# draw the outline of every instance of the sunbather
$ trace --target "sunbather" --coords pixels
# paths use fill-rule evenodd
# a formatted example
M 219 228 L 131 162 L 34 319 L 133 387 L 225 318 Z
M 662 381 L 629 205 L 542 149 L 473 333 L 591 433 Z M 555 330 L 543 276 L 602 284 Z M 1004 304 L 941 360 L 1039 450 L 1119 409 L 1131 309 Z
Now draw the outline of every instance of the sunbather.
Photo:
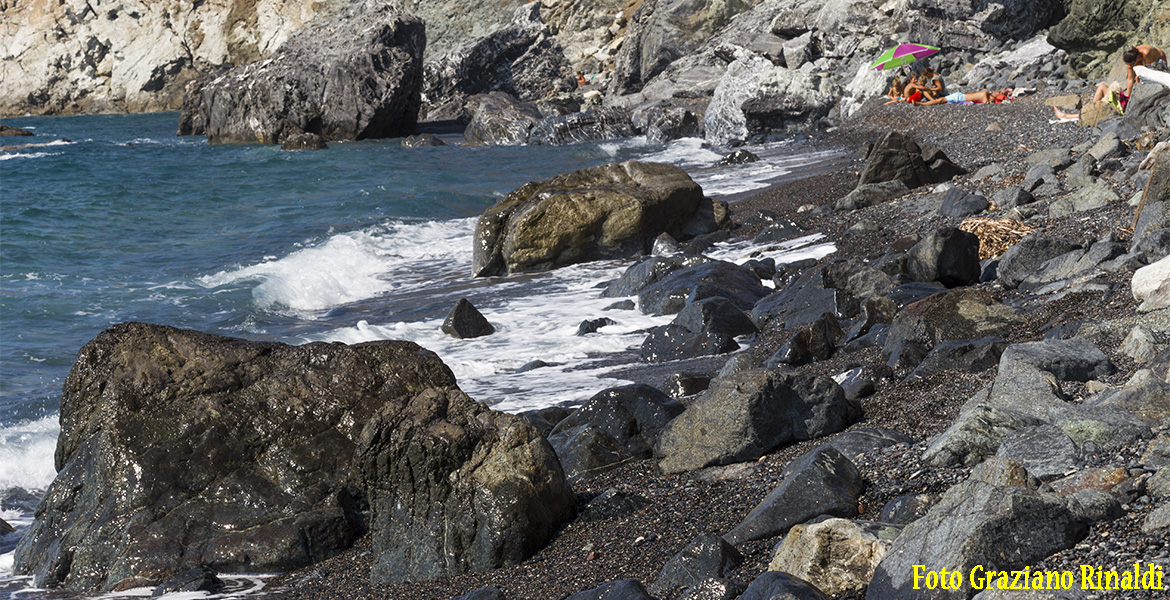
M 1123 54 L 1122 59 L 1126 69 L 1126 75 L 1125 92 L 1120 92 L 1120 82 L 1103 82 L 1097 86 L 1092 101 L 1108 101 L 1115 104 L 1119 110 L 1124 111 L 1132 94 L 1133 88 L 1138 79 L 1135 67 L 1160 67 L 1162 71 L 1166 69 L 1166 55 L 1159 47 L 1144 44 L 1133 47 Z M 1111 95 L 1117 93 L 1116 99 Z
M 928 100 L 935 100 L 947 96 L 944 79 L 939 75 L 930 67 L 927 67 L 922 70 L 921 79 L 922 85 L 924 89 L 924 93 Z
M 904 94 L 908 103 L 917 104 L 925 100 L 924 89 L 921 84 L 919 75 L 912 75 L 905 87 Z
M 956 92 L 937 99 L 924 101 L 919 104 L 923 105 L 954 104 L 961 104 L 965 102 L 971 102 L 977 104 L 982 104 L 991 103 L 993 100 L 990 92 L 986 91 L 968 93 Z

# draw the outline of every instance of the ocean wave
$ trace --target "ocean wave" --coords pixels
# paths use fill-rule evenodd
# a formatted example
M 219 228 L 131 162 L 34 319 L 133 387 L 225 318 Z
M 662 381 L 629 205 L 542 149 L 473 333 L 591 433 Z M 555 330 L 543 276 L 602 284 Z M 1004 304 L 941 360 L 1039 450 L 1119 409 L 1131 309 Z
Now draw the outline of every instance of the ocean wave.
M 33 421 L 28 421 L 0 428 L 0 464 L 5 466 L 0 472 L 0 491 L 15 488 L 23 488 L 27 490 L 45 490 L 56 476 L 53 460 L 57 440 L 60 430 L 57 415 Z
M 60 155 L 60 152 L 34 152 L 30 153 L 0 153 L 0 161 L 20 159 L 30 159 L 41 158 Z

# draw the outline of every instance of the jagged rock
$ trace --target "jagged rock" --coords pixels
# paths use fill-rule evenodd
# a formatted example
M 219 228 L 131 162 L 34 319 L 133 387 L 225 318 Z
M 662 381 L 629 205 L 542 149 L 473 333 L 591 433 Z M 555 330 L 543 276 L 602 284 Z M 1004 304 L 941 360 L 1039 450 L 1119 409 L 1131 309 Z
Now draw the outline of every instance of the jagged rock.
M 635 579 L 625 579 L 610 582 L 595 588 L 570 595 L 564 600 L 654 600 L 646 591 L 644 587 Z
M 630 114 L 621 108 L 595 108 L 582 112 L 560 116 L 546 117 L 534 124 L 529 133 L 526 142 L 530 145 L 557 145 L 631 137 L 636 134 L 630 125 Z
M 1061 381 L 1087 381 L 1100 378 L 1111 373 L 1114 368 L 1109 358 L 1090 341 L 1084 338 L 1073 338 L 1066 340 L 1046 340 L 1009 345 L 1004 351 L 1000 361 L 1003 365 L 1014 362 L 1026 363 L 1051 374 Z
M 380 2 L 366 0 L 348 5 L 335 18 L 301 29 L 267 59 L 231 69 L 198 89 L 198 101 L 183 104 L 200 112 L 209 143 L 279 143 L 298 133 L 316 133 L 326 141 L 397 137 L 413 132 L 418 118 L 422 80 L 422 56 L 425 40 L 422 21 Z
M 576 333 L 574 334 L 577 336 L 585 336 L 596 332 L 603 327 L 617 324 L 617 322 L 606 317 L 602 317 L 597 319 L 592 319 L 584 321 L 580 324 Z
M 1123 516 L 1125 512 L 1119 500 L 1112 493 L 1094 489 L 1078 490 L 1067 496 L 1074 504 L 1070 507 L 1076 515 L 1089 521 L 1105 522 L 1115 520 Z
M 745 149 L 738 149 L 727 155 L 721 159 L 719 164 L 724 165 L 735 165 L 756 162 L 760 160 L 759 156 Z
M 804 579 L 826 594 L 838 595 L 864 588 L 872 578 L 874 570 L 885 555 L 893 541 L 901 531 L 901 526 L 865 521 L 854 521 L 838 518 L 830 518 L 816 523 L 794 525 L 777 548 L 768 567 L 768 571 L 781 571 Z
M 653 239 L 663 232 L 671 233 L 684 226 L 699 206 L 703 191 L 680 169 L 669 165 L 629 161 L 624 163 L 603 165 L 553 177 L 540 183 L 528 183 L 512 192 L 480 217 L 475 231 L 473 276 L 479 277 L 523 271 L 542 270 L 584 261 L 633 255 L 644 253 Z
M 993 198 L 1000 209 L 1009 209 L 1030 204 L 1037 200 L 1031 193 L 1020 186 L 1012 186 L 996 193 Z
M 424 133 L 424 134 L 408 136 L 401 141 L 401 146 L 405 148 L 434 147 L 447 145 L 443 140 L 432 134 Z
M 1170 530 L 1170 502 L 1164 502 L 1161 506 L 1150 513 L 1142 523 L 1142 532 L 1148 535 L 1163 535 Z
M 700 115 L 689 109 L 680 107 L 655 108 L 647 109 L 653 116 L 649 118 L 645 128 L 647 139 L 654 143 L 663 143 L 682 138 L 698 138 L 703 137 L 703 123 Z M 639 128 L 635 123 L 635 129 Z
M 781 365 L 800 366 L 814 361 L 830 359 L 836 351 L 843 333 L 835 317 L 830 313 L 826 313 L 818 321 L 802 329 L 795 334 L 765 362 L 765 366 L 774 367 Z
M 777 67 L 764 57 L 744 50 L 740 56 L 728 66 L 714 91 L 711 102 L 704 117 L 704 129 L 707 142 L 716 146 L 728 146 L 764 137 L 768 132 L 806 126 L 827 115 L 838 92 L 830 80 L 796 71 Z
M 611 435 L 593 424 L 587 423 L 576 427 L 549 434 L 549 441 L 557 455 L 565 475 L 571 481 L 575 481 L 583 477 L 596 474 L 612 468 L 631 457 L 628 451 Z
M 918 597 L 920 593 L 913 590 L 915 565 L 924 565 L 926 570 L 958 571 L 964 579 L 978 565 L 983 571 L 1020 569 L 1063 549 L 1070 548 L 1088 533 L 1087 523 L 1071 512 L 1059 496 L 1020 486 L 994 485 L 973 478 L 949 489 L 938 504 L 925 516 L 908 525 L 894 542 L 878 567 L 865 597 L 872 600 Z M 968 598 L 971 588 L 965 585 L 950 590 L 934 589 L 931 598 Z
M 687 305 L 709 298 L 719 297 L 725 298 L 742 310 L 751 309 L 766 293 L 766 289 L 751 270 L 733 263 L 715 260 L 671 272 L 659 281 L 644 288 L 638 293 L 640 309 L 647 314 L 672 314 L 681 312 Z
M 373 581 L 423 579 L 512 564 L 530 556 L 574 512 L 575 499 L 548 444 L 522 418 L 492 411 L 458 391 L 453 374 L 434 354 L 408 342 L 376 342 L 354 345 L 315 343 L 299 346 L 238 340 L 159 326 L 130 323 L 113 326 L 84 347 L 66 383 L 61 404 L 63 425 L 55 459 L 59 473 L 16 553 L 16 573 L 33 576 L 38 585 L 65 585 L 74 590 L 114 589 L 159 583 L 191 563 L 206 564 L 221 572 L 290 569 L 329 557 L 349 546 L 368 520 L 372 534 Z
M 998 365 L 1002 354 L 1007 345 L 1000 337 L 990 337 L 973 340 L 950 340 L 942 342 L 934 347 L 911 373 L 910 378 L 923 378 L 945 370 L 958 370 L 970 372 L 979 372 Z
M 1116 407 L 1122 409 L 1148 425 L 1155 428 L 1165 425 L 1170 425 L 1170 383 L 1160 379 L 1147 370 L 1139 370 L 1123 387 L 1106 391 L 1085 401 L 1085 406 L 1098 407 Z
M 858 186 L 900 180 L 908 189 L 935 182 L 929 167 L 922 157 L 922 149 L 912 140 L 899 132 L 890 132 L 877 142 L 869 154 L 858 181 Z
M 281 149 L 288 151 L 311 150 L 319 150 L 328 149 L 328 146 L 320 135 L 313 133 L 297 133 L 289 136 L 281 142 Z
M 540 18 L 540 4 L 529 4 L 516 8 L 508 25 L 479 38 L 463 43 L 427 61 L 424 67 L 423 108 L 428 121 L 462 118 L 466 99 L 477 94 L 500 91 L 524 101 L 535 101 L 558 91 L 571 90 L 571 68 L 560 45 Z
M 673 374 L 667 377 L 660 387 L 671 397 L 677 399 L 695 395 L 708 389 L 712 376 L 702 373 L 683 372 Z
M 690 331 L 696 333 L 707 332 L 732 336 L 748 335 L 757 332 L 755 325 L 743 310 L 736 306 L 734 302 L 725 298 L 716 296 L 688 303 L 676 316 L 673 323 L 684 327 Z
M 657 389 L 644 384 L 636 384 L 607 389 L 595 395 L 557 424 L 549 438 L 554 447 L 558 445 L 556 439 L 564 433 L 587 424 L 596 427 L 610 435 L 633 457 L 646 458 L 650 456 L 658 437 L 669 422 L 683 412 L 684 406 Z
M 494 333 L 495 329 L 487 320 L 466 298 L 458 301 L 443 323 L 442 331 L 447 334 L 462 339 L 472 338 L 484 336 Z
M 839 431 L 860 417 L 860 409 L 856 403 L 846 399 L 840 387 L 829 378 L 790 374 L 768 369 L 753 369 L 719 377 L 711 382 L 711 387 L 664 430 L 655 449 L 655 455 L 661 458 L 659 465 L 664 472 L 673 473 L 753 459 L 791 441 L 811 439 Z
M 963 411 L 949 428 L 931 440 L 923 454 L 922 459 L 925 463 L 936 466 L 962 465 L 973 466 L 994 455 L 1005 437 L 1015 431 L 1041 422 L 1037 419 L 988 404 L 980 403 Z
M 465 143 L 469 145 L 519 145 L 528 142 L 531 131 L 543 118 L 538 108 L 532 103 L 520 101 L 506 92 L 494 91 L 472 96 L 467 99 L 465 107 L 469 122 L 463 133 Z
M 652 328 L 640 348 L 640 358 L 647 362 L 661 362 L 724 354 L 737 350 L 740 346 L 731 335 L 709 331 L 693 332 L 681 325 L 670 324 Z
M 742 560 L 742 555 L 730 544 L 718 535 L 708 532 L 699 535 L 664 565 L 658 577 L 648 590 L 655 595 L 669 594 L 680 588 L 691 588 L 708 579 L 723 579 L 728 572 L 738 567 Z
M 1018 286 L 1026 277 L 1039 269 L 1046 261 L 1079 248 L 1077 244 L 1059 238 L 1055 238 L 1041 233 L 1034 233 L 1026 236 L 1010 248 L 1001 256 L 997 270 L 998 279 L 1006 287 L 1010 289 Z
M 1153 330 L 1144 325 L 1135 325 L 1123 341 L 1119 351 L 1123 354 L 1130 357 L 1139 365 L 1144 364 L 1152 360 L 1157 354 L 1158 345 Z
M 792 526 L 820 515 L 829 515 L 851 519 L 858 514 L 858 500 L 864 488 L 864 481 L 855 464 L 834 448 L 824 447 L 809 453 L 790 464 L 786 470 L 787 475 L 776 488 L 755 507 L 738 526 L 725 536 L 733 545 L 786 533 Z
M 1121 200 L 1110 184 L 1103 182 L 1099 182 L 1082 188 L 1068 196 L 1052 202 L 1049 206 L 1049 218 L 1055 219 L 1068 216 L 1074 213 L 1092 210 L 1104 207 L 1110 203 Z
M 933 348 L 943 341 L 952 340 L 975 339 L 1006 335 L 1022 321 L 1012 309 L 996 302 L 987 294 L 968 288 L 961 288 L 953 291 L 937 294 L 914 303 L 901 310 L 895 317 L 891 325 L 890 334 L 883 348 L 882 355 L 890 366 L 896 368 L 911 368 L 918 365 Z
M 910 249 L 907 270 L 909 274 L 915 281 L 928 282 L 937 281 L 948 287 L 966 286 L 978 282 L 980 273 L 979 251 L 980 239 L 973 234 L 950 227 L 944 227 L 936 230 L 928 235 Z
M 671 273 L 689 265 L 684 260 L 674 257 L 652 256 L 641 259 L 626 269 L 618 279 L 610 282 L 602 293 L 602 297 L 620 297 L 636 295 L 646 287 L 661 280 Z M 656 243 L 661 237 L 656 238 Z

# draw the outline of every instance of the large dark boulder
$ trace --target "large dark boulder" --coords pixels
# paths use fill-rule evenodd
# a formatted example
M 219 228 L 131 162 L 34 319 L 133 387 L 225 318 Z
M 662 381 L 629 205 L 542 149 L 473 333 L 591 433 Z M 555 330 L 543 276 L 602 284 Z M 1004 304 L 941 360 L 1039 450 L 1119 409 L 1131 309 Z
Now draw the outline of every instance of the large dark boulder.
M 702 198 L 702 190 L 683 170 L 669 165 L 629 161 L 624 163 L 603 165 L 556 176 L 539 183 L 530 182 L 512 192 L 480 217 L 475 230 L 473 276 L 487 276 L 513 272 L 543 270 L 584 261 L 637 255 L 645 252 L 657 235 L 680 231 L 696 213 Z
M 398 11 L 388 3 L 365 0 L 352 3 L 332 19 L 302 29 L 266 59 L 234 68 L 188 91 L 199 96 L 184 99 L 184 111 L 199 111 L 200 117 L 182 115 L 181 119 L 193 132 L 201 124 L 210 143 L 279 143 L 297 133 L 316 133 L 327 141 L 398 137 L 413 133 L 418 118 L 422 80 L 422 56 L 426 42 L 422 20 Z
M 858 186 L 898 180 L 911 189 L 934 181 L 929 166 L 923 159 L 921 147 L 910 138 L 898 132 L 890 132 L 875 144 L 868 157 L 859 178 Z
M 543 118 L 538 108 L 530 102 L 522 102 L 509 94 L 499 90 L 475 95 L 467 99 L 465 107 L 469 122 L 463 133 L 464 142 L 469 145 L 520 145 L 526 143 L 533 127 Z
M 300 346 L 246 341 L 159 326 L 131 323 L 114 326 L 83 347 L 63 389 L 60 432 L 55 459 L 58 472 L 16 554 L 16 573 L 33 576 L 37 586 L 63 586 L 76 590 L 118 589 L 157 584 L 195 564 L 221 572 L 285 571 L 323 559 L 347 548 L 369 523 L 373 542 L 375 582 L 430 578 L 516 563 L 536 551 L 574 510 L 575 499 L 548 444 L 522 418 L 492 411 L 461 393 L 450 370 L 434 354 L 408 342 L 377 342 L 355 345 L 315 343 Z
M 465 100 L 476 94 L 499 91 L 512 95 L 523 101 L 536 101 L 554 92 L 571 90 L 571 68 L 560 45 L 540 18 L 540 4 L 527 4 L 516 9 L 509 25 L 487 35 L 452 48 L 444 54 L 426 62 L 422 92 L 423 112 L 430 121 L 462 118 Z
M 737 264 L 723 261 L 713 261 L 674 271 L 657 282 L 642 289 L 638 294 L 640 309 L 647 314 L 673 314 L 681 312 L 687 305 L 709 298 L 719 297 L 727 299 L 736 307 L 742 310 L 748 310 L 758 301 L 765 296 L 767 291 L 753 271 Z
M 1029 276 L 1037 271 L 1048 260 L 1080 248 L 1079 244 L 1070 241 L 1040 233 L 1033 233 L 1023 238 L 1011 247 L 1001 256 L 997 270 L 998 279 L 1005 287 L 1015 288 Z
M 1137 31 L 1143 18 L 1150 18 L 1154 10 L 1152 0 L 1067 0 L 1067 15 L 1049 31 L 1048 40 L 1053 46 L 1068 51 L 1073 69 L 1086 69 L 1094 62 L 1103 60 L 1112 52 L 1123 47 L 1128 48 L 1131 44 L 1126 44 L 1127 32 Z
M 978 282 L 981 270 L 978 252 L 980 241 L 974 234 L 951 227 L 943 227 L 932 232 L 910 249 L 907 270 L 913 280 L 923 282 L 938 282 L 948 287 L 956 287 L 970 285 Z
M 673 323 L 652 328 L 640 349 L 640 357 L 646 362 L 661 362 L 724 354 L 737 350 L 740 346 L 731 335 L 709 331 L 694 332 L 682 326 Z
M 605 432 L 617 441 L 632 457 L 645 458 L 650 456 L 659 435 L 669 422 L 683 412 L 684 406 L 657 389 L 644 384 L 635 384 L 607 389 L 595 395 L 567 417 L 558 423 L 550 435 L 550 440 L 584 425 L 592 425 Z
M 713 533 L 706 532 L 699 535 L 664 565 L 658 577 L 650 587 L 650 591 L 660 596 L 671 593 L 680 588 L 692 588 L 707 579 L 722 579 L 742 562 L 742 555 L 727 541 Z
M 858 500 L 864 488 L 864 479 L 852 461 L 835 448 L 823 447 L 800 457 L 786 468 L 784 480 L 746 516 L 742 522 L 725 537 L 734 544 L 785 534 L 792 526 L 821 515 L 830 515 L 845 518 L 855 517 L 858 513 Z
M 755 459 L 786 443 L 817 438 L 842 430 L 860 417 L 860 406 L 854 401 L 847 400 L 840 386 L 828 377 L 791 374 L 771 369 L 753 369 L 714 379 L 710 388 L 664 429 L 655 448 L 661 470 L 670 473 Z

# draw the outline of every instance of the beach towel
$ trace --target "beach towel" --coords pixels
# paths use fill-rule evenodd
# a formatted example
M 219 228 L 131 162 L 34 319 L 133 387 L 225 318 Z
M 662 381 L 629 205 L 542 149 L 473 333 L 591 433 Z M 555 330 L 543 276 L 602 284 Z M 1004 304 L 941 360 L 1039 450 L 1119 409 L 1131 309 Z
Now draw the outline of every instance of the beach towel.
M 1160 71 L 1144 66 L 1137 66 L 1133 68 L 1135 73 L 1142 82 L 1158 83 L 1164 86 L 1170 87 L 1170 73 Z

